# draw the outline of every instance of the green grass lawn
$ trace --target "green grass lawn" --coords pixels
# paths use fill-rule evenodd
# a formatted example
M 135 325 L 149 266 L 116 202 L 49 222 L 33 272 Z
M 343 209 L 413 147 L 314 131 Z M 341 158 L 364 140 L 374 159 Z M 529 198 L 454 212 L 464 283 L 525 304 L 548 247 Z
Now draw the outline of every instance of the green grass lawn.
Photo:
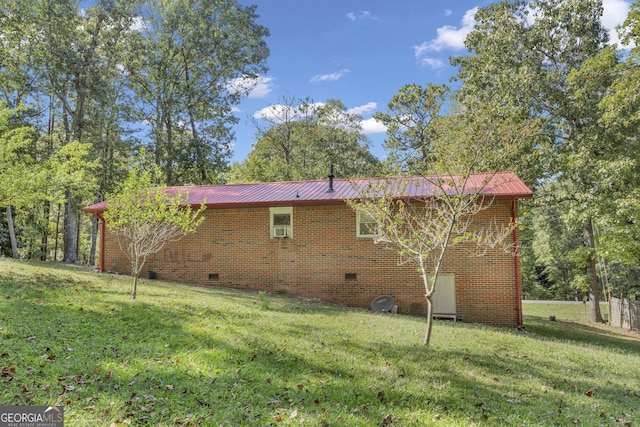
M 585 304 L 581 302 L 550 301 L 548 302 L 529 302 L 523 303 L 523 312 L 524 316 L 545 318 L 548 320 L 550 316 L 555 316 L 557 320 L 562 321 L 562 320 L 578 322 L 583 322 L 587 320 L 588 316 L 589 304 Z M 608 316 L 608 305 L 605 301 L 600 303 L 602 316 L 606 319 Z
M 640 341 L 637 336 L 609 328 L 568 321 L 548 322 L 548 315 L 526 315 L 526 332 L 443 321 L 435 322 L 430 348 L 421 345 L 425 320 L 413 317 L 375 314 L 297 298 L 205 288 L 145 279 L 139 286 L 137 301 L 129 300 L 129 278 L 95 273 L 82 268 L 48 264 L 31 264 L 0 259 L 0 405 L 64 405 L 66 426 L 359 426 L 566 426 L 640 426 Z

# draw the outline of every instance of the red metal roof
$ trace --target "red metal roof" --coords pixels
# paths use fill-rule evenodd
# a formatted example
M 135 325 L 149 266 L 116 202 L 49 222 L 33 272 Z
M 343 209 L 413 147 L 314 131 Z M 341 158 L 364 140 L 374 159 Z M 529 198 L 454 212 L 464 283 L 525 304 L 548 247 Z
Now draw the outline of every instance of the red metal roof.
M 490 197 L 503 198 L 525 198 L 533 196 L 533 192 L 512 172 L 474 174 L 469 177 L 464 189 L 460 188 L 460 177 L 453 176 L 443 177 L 429 176 L 399 177 L 388 180 L 377 178 L 364 178 L 351 180 L 337 179 L 333 182 L 334 192 L 328 192 L 328 180 L 239 184 L 207 186 L 186 186 L 168 187 L 166 191 L 171 194 L 188 192 L 188 204 L 199 205 L 205 200 L 208 207 L 243 207 L 255 205 L 282 205 L 339 203 L 346 199 L 360 198 L 357 190 L 353 188 L 352 183 L 361 189 L 378 185 L 391 185 L 395 187 L 399 197 L 430 197 L 436 194 L 438 188 L 433 184 L 439 181 L 449 194 L 462 193 L 472 195 L 477 194 Z M 83 208 L 83 212 L 101 212 L 107 209 L 104 201 Z

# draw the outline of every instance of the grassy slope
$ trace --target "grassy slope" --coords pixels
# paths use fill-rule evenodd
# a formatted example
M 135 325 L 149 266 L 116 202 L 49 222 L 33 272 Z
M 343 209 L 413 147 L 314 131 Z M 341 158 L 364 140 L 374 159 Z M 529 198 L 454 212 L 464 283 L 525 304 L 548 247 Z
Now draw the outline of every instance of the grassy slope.
M 1 378 L 0 405 L 35 405 L 64 404 L 66 426 L 121 425 L 334 425 L 339 426 L 422 425 L 457 426 L 522 425 L 638 425 L 640 418 L 640 339 L 607 329 L 565 322 L 549 322 L 542 317 L 526 316 L 527 333 L 449 322 L 435 322 L 431 348 L 420 346 L 425 320 L 406 316 L 379 315 L 321 303 L 268 295 L 194 287 L 162 282 L 142 282 L 136 302 L 128 299 L 129 278 L 96 274 L 80 268 L 15 262 L 0 259 L 0 356 Z

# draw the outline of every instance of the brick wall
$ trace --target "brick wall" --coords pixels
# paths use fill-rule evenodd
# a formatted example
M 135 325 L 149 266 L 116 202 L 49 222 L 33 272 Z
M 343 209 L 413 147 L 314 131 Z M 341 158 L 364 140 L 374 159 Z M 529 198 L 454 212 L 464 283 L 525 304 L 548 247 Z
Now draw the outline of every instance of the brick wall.
M 385 294 L 393 295 L 400 313 L 423 315 L 426 308 L 423 283 L 413 264 L 399 265 L 397 252 L 366 238 L 356 238 L 356 213 L 344 204 L 293 206 L 293 239 L 270 239 L 270 215 L 268 207 L 242 208 L 208 208 L 205 220 L 197 231 L 150 257 L 144 269 L 154 271 L 157 278 L 206 285 L 287 293 L 316 298 L 356 307 L 369 308 L 374 297 Z M 445 259 L 443 274 L 455 274 L 457 315 L 465 321 L 505 326 L 516 326 L 518 322 L 518 306 L 515 282 L 514 256 L 500 248 L 490 250 L 483 256 L 473 256 L 475 249 L 466 244 L 451 249 Z M 117 244 L 107 231 L 105 243 L 104 270 L 128 273 L 130 269 Z M 478 216 L 479 223 L 495 218 L 508 222 L 511 216 L 511 200 L 499 200 Z

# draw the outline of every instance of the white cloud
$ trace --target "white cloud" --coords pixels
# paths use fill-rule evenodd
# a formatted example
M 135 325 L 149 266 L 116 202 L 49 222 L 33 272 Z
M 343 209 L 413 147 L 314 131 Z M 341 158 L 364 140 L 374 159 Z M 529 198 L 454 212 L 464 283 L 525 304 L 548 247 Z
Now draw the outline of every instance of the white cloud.
M 314 109 L 319 108 L 325 105 L 325 103 L 318 102 L 307 105 L 307 109 L 303 109 L 298 106 L 293 108 L 291 105 L 273 104 L 256 111 L 253 115 L 253 118 L 269 120 L 275 122 L 289 120 L 298 120 L 309 115 Z
M 444 67 L 445 66 L 445 62 L 443 60 L 435 58 L 429 57 L 421 57 L 418 62 L 422 65 L 426 66 L 432 69 L 440 69 Z
M 387 130 L 386 126 L 382 123 L 378 121 L 373 118 L 369 118 L 361 121 L 362 129 L 364 134 L 368 134 L 385 133 Z
M 272 105 L 263 108 L 257 111 L 253 115 L 253 117 L 259 119 L 272 120 L 284 116 L 284 106 L 280 105 Z
M 380 19 L 369 11 L 363 11 L 358 13 L 352 12 L 347 13 L 347 15 L 348 19 L 354 22 L 358 20 L 372 20 L 376 21 Z
M 451 16 L 453 13 L 454 12 L 450 9 L 445 9 L 444 14 L 445 12 L 445 16 Z
M 359 106 L 351 108 L 347 110 L 347 113 L 352 114 L 362 115 L 370 112 L 375 110 L 377 106 L 377 102 L 369 102 L 369 103 Z
M 350 72 L 350 70 L 348 69 L 344 69 L 337 72 L 332 73 L 328 74 L 318 74 L 312 77 L 310 80 L 311 83 L 314 83 L 330 81 L 334 81 L 338 80 L 344 76 L 345 74 Z
M 420 60 L 426 53 L 435 51 L 438 52 L 447 49 L 459 50 L 464 48 L 464 42 L 466 37 L 472 30 L 475 24 L 475 15 L 478 9 L 477 7 L 467 11 L 464 15 L 461 21 L 461 25 L 459 28 L 447 25 L 437 29 L 437 38 L 431 40 L 414 47 L 415 57 Z
M 281 123 L 287 121 L 294 121 L 302 119 L 310 114 L 315 110 L 324 106 L 326 104 L 321 102 L 317 102 L 307 106 L 304 110 L 298 107 L 293 107 L 289 105 L 277 104 L 270 105 L 257 111 L 253 114 L 253 118 L 267 120 L 273 123 Z M 385 133 L 387 130 L 386 125 L 372 118 L 360 120 L 363 134 L 370 134 Z M 370 102 L 363 105 L 351 108 L 347 110 L 347 114 L 362 114 L 369 113 L 376 109 L 378 103 Z M 335 116 L 328 120 L 332 123 L 340 123 L 343 113 L 337 111 Z
M 259 76 L 256 78 L 247 76 L 243 76 L 232 80 L 227 85 L 227 89 L 231 92 L 244 94 L 249 98 L 257 99 L 258 98 L 264 98 L 272 91 L 275 78 L 263 76 Z
M 248 96 L 250 98 L 264 98 L 272 91 L 273 85 L 275 78 L 271 77 L 260 77 L 257 81 L 255 86 Z
M 627 16 L 630 8 L 629 2 L 622 0 L 603 0 L 603 15 L 601 19 L 602 25 L 609 33 L 611 44 L 616 44 L 621 45 L 621 43 L 617 33 L 616 26 L 617 26 L 623 23 Z

